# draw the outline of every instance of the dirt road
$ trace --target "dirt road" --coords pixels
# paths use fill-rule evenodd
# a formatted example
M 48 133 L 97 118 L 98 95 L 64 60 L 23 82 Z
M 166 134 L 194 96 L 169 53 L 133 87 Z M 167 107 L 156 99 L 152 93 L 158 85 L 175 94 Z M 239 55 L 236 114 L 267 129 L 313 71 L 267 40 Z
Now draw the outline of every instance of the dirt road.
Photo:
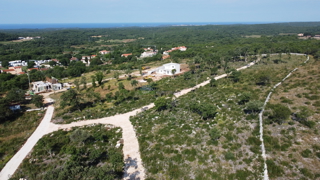
M 0 180 L 4 180 L 9 179 L 12 174 L 14 174 L 14 173 L 19 166 L 23 160 L 25 158 L 35 145 L 42 136 L 47 133 L 54 110 L 54 106 L 49 106 L 47 109 L 46 113 L 42 121 L 34 132 L 29 138 L 25 144 L 22 147 L 10 160 L 5 166 L 0 173 Z

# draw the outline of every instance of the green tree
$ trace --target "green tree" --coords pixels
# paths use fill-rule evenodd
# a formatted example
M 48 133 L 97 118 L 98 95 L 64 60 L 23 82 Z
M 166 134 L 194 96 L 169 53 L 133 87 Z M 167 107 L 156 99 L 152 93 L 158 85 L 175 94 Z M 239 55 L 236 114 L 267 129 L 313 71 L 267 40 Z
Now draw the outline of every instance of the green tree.
M 67 91 L 62 94 L 60 99 L 62 99 L 62 101 L 60 101 L 60 105 L 62 109 L 63 108 L 67 106 L 72 106 L 70 107 L 75 108 L 79 110 L 80 112 L 80 105 L 82 98 L 81 100 L 80 94 L 76 93 L 78 92 L 73 89 L 71 89 Z
M 170 105 L 171 99 L 163 97 L 160 97 L 156 99 L 154 103 L 155 105 L 156 110 L 159 111 L 167 109 Z
M 215 105 L 208 103 L 204 103 L 205 102 L 201 103 L 194 103 L 190 105 L 190 109 L 194 112 L 198 114 L 202 117 L 202 119 L 214 118 L 217 112 L 217 110 L 216 106 L 213 106 Z
M 79 79 L 75 79 L 77 80 L 74 80 L 74 83 L 76 86 L 77 91 L 81 90 L 80 89 L 80 83 Z
M 120 75 L 120 73 L 118 71 L 114 71 L 113 76 L 116 80 L 118 80 Z
M 132 88 L 133 87 L 137 86 L 138 82 L 137 80 L 132 80 L 131 83 Z
M 176 69 L 172 69 L 171 72 L 173 76 L 176 72 Z
M 37 95 L 37 94 L 33 96 L 31 102 L 32 103 L 37 107 L 39 108 L 44 106 L 44 102 L 42 101 L 44 101 L 44 97 L 41 95 Z
M 11 116 L 14 113 L 10 110 L 9 106 L 9 102 L 5 99 L 0 97 L 0 122 L 4 122 L 7 118 Z
M 221 136 L 221 132 L 217 127 L 213 127 L 210 131 L 209 134 L 212 140 L 214 141 L 218 140 Z
M 29 61 L 27 66 L 28 68 L 32 68 L 36 65 L 34 61 Z
M 96 79 L 98 82 L 99 86 L 101 86 L 103 78 L 104 77 L 102 72 L 100 71 L 95 74 L 96 78 Z
M 260 101 L 255 100 L 253 101 L 249 101 L 246 105 L 246 110 L 252 113 L 256 113 L 261 111 L 263 107 L 264 103 Z
M 119 90 L 121 90 L 125 89 L 125 87 L 121 81 L 118 85 Z
M 83 85 L 83 89 L 86 89 L 87 87 L 86 83 L 87 84 L 86 78 L 84 75 L 81 79 L 81 82 L 79 82 Z
M 96 76 L 94 75 L 91 76 L 92 82 L 92 86 L 95 87 L 96 87 Z
M 50 61 L 49 64 L 51 66 L 56 66 L 57 64 L 58 63 L 54 61 Z
M 211 79 L 209 85 L 210 83 L 210 87 L 216 87 L 217 85 L 217 81 L 213 78 Z
M 21 103 L 25 101 L 25 91 L 18 88 L 14 88 L 12 89 L 7 93 L 6 97 L 5 97 L 7 101 L 14 103 L 14 102 L 17 103 Z
M 273 122 L 275 122 L 279 124 L 281 124 L 290 117 L 291 113 L 290 109 L 288 107 L 281 104 L 270 104 L 269 107 L 271 110 L 271 116 L 270 114 L 269 119 L 271 120 L 271 124 Z
M 238 104 L 242 105 L 250 101 L 250 100 L 252 96 L 253 95 L 249 92 L 244 92 L 239 96 L 239 100 Z

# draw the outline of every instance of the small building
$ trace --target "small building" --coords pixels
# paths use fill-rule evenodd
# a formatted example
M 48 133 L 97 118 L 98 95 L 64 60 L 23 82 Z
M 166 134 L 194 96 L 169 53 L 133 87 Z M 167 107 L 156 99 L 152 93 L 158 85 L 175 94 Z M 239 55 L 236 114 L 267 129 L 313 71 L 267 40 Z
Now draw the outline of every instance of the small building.
M 303 37 L 305 35 L 303 33 L 299 33 L 298 36 L 299 37 Z
M 10 104 L 9 107 L 10 110 L 15 111 L 22 109 L 21 108 L 20 104 Z
M 127 54 L 122 54 L 121 57 L 127 57 L 133 54 L 131 53 Z
M 40 81 L 35 82 L 31 83 L 33 84 L 32 90 L 36 93 L 41 93 L 50 91 L 52 88 L 52 83 Z
M 12 67 L 8 67 L 10 68 L 6 70 L 1 70 L 2 73 L 7 72 L 5 73 L 9 73 L 15 75 L 19 75 L 23 73 L 22 68 L 21 66 L 16 66 Z
M 69 59 L 71 60 L 69 61 L 77 61 L 79 60 L 75 57 L 73 57 Z
M 175 69 L 175 73 L 174 74 L 180 73 L 180 64 L 176 63 L 169 63 L 162 65 L 163 66 L 157 68 L 156 71 L 157 73 L 167 75 L 173 75 L 172 70 Z
M 111 52 L 109 51 L 103 50 L 98 52 L 103 55 L 108 54 Z

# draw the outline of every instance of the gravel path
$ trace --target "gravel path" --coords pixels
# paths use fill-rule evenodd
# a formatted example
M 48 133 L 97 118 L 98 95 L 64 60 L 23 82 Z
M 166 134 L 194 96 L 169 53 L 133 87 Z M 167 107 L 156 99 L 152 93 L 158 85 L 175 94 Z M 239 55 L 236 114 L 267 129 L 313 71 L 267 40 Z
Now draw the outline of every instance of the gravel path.
M 13 175 L 16 170 L 22 162 L 38 141 L 41 137 L 47 133 L 48 127 L 49 129 L 51 119 L 54 111 L 54 107 L 53 106 L 49 106 L 43 119 L 37 128 L 30 137 L 29 137 L 27 141 L 22 147 L 8 162 L 5 166 L 0 173 L 0 180 L 4 180 L 9 179 L 11 175 Z

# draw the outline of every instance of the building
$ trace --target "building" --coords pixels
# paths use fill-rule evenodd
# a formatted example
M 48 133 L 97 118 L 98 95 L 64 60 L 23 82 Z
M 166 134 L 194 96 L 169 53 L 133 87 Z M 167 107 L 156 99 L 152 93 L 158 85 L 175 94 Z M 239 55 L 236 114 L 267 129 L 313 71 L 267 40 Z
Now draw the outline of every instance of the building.
M 69 61 L 77 61 L 79 60 L 75 57 L 73 57 L 69 59 L 71 60 Z
M 145 51 L 147 52 L 143 52 L 140 56 L 140 58 L 151 57 L 152 57 L 157 54 L 157 52 L 151 51 Z
M 121 57 L 127 57 L 133 54 L 131 53 L 127 54 L 122 54 Z
M 47 82 L 41 81 L 36 81 L 38 82 L 34 82 L 32 83 L 33 87 L 32 85 L 32 89 L 37 95 L 37 93 L 41 93 L 48 92 L 52 90 L 59 90 L 63 88 L 61 87 L 63 87 L 61 83 L 56 83 L 54 84 L 50 82 L 46 81 Z
M 9 67 L 9 69 L 5 70 L 1 70 L 1 73 L 9 73 L 15 75 L 17 75 L 24 74 L 22 70 L 22 67 L 20 66 L 15 66 L 13 67 Z
M 108 54 L 111 52 L 109 51 L 103 50 L 98 52 L 103 55 Z
M 180 73 L 180 64 L 176 63 L 169 63 L 162 65 L 163 66 L 157 68 L 155 71 L 160 74 L 169 75 L 173 75 L 173 70 L 175 70 L 174 74 L 176 74 Z

